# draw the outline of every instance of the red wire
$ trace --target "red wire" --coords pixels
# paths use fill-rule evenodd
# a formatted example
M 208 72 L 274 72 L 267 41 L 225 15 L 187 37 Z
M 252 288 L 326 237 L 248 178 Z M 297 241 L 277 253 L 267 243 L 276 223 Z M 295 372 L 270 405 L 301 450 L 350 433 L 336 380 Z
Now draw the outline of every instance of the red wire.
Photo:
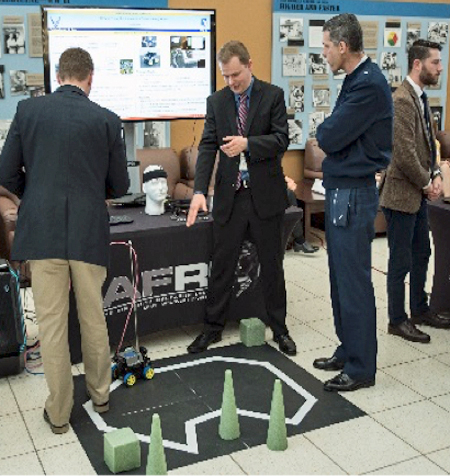
M 125 323 L 122 335 L 118 346 L 116 351 L 116 355 L 118 354 L 122 346 L 128 325 L 133 311 L 135 307 L 136 301 L 136 297 L 139 280 L 138 265 L 137 256 L 136 252 L 131 244 L 127 242 L 111 242 L 110 245 L 123 245 L 127 247 L 131 250 L 133 259 L 134 279 L 134 290 L 133 297 L 131 301 L 131 306 L 128 313 Z

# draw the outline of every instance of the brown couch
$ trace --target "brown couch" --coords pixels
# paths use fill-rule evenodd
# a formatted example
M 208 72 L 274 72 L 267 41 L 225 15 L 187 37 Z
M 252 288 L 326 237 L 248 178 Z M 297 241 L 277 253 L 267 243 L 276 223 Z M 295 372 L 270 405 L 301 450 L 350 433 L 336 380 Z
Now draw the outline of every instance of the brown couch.
M 325 157 L 324 151 L 320 148 L 316 139 L 308 139 L 305 146 L 304 169 L 304 178 L 297 188 L 296 193 L 298 199 L 302 204 L 304 211 L 305 238 L 308 240 L 312 239 L 310 230 L 311 226 L 311 215 L 315 213 L 323 213 L 325 209 L 325 200 L 323 195 L 312 192 L 312 186 L 315 179 L 323 180 L 322 163 Z M 379 210 L 375 220 L 375 233 L 380 234 L 386 232 L 386 223 L 385 218 L 381 210 Z

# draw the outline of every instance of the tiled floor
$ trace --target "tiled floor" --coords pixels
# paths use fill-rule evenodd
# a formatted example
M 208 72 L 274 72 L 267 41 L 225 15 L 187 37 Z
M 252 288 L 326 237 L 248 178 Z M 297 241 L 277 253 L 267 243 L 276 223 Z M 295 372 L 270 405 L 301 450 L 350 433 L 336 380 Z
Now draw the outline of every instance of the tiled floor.
M 387 247 L 385 238 L 378 237 L 373 246 L 373 279 L 377 295 L 379 348 L 377 382 L 375 387 L 343 395 L 366 412 L 366 416 L 289 438 L 289 446 L 286 452 L 271 452 L 264 445 L 175 470 L 172 474 L 450 474 L 450 331 L 425 328 L 432 335 L 432 342 L 427 345 L 410 343 L 386 334 L 387 320 L 385 278 Z M 42 410 L 47 391 L 44 377 L 25 374 L 0 380 L 0 474 L 96 474 L 72 429 L 65 435 L 53 435 L 42 418 Z M 307 256 L 287 251 L 285 261 L 288 296 L 288 322 L 291 334 L 298 344 L 299 354 L 292 359 L 320 380 L 329 379 L 329 374 L 312 368 L 313 358 L 331 355 L 337 341 L 333 329 L 329 299 L 328 270 L 325 250 L 321 249 L 317 254 Z M 153 359 L 182 354 L 200 329 L 196 326 L 151 335 L 148 344 Z M 238 341 L 238 326 L 231 324 L 226 329 L 223 340 L 218 346 Z M 72 367 L 74 373 L 82 372 L 82 365 Z M 428 285 L 430 289 L 433 270 L 431 264 Z

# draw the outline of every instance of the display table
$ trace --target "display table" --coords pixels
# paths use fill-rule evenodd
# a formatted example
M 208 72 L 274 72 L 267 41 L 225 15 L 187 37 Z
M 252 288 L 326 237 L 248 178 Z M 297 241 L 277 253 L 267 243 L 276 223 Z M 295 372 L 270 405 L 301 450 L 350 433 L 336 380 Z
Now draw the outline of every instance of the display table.
M 111 255 L 108 275 L 103 288 L 104 308 L 109 330 L 110 344 L 114 347 L 119 343 L 134 294 L 134 280 L 130 250 L 130 244 L 137 257 L 137 278 L 136 307 L 138 326 L 138 335 L 145 335 L 152 332 L 202 322 L 205 310 L 207 283 L 213 243 L 212 218 L 202 219 L 191 228 L 187 228 L 185 222 L 172 220 L 170 214 L 159 216 L 146 216 L 143 207 L 111 209 L 111 214 L 126 215 L 133 219 L 133 223 L 111 226 Z M 249 317 L 266 317 L 260 288 L 258 284 L 259 266 L 254 245 L 245 241 L 236 273 L 235 294 L 230 306 L 229 319 L 234 320 Z M 75 300 L 72 294 L 69 321 L 69 337 L 73 363 L 81 362 L 80 335 Z M 292 206 L 286 211 L 284 225 L 284 243 L 297 223 L 302 217 L 302 210 Z M 134 323 L 134 314 L 132 314 L 124 341 L 133 341 L 135 336 Z
M 450 312 L 450 205 L 439 200 L 432 202 L 428 202 L 429 221 L 434 243 L 435 267 L 432 290 L 430 301 L 430 307 L 433 312 Z

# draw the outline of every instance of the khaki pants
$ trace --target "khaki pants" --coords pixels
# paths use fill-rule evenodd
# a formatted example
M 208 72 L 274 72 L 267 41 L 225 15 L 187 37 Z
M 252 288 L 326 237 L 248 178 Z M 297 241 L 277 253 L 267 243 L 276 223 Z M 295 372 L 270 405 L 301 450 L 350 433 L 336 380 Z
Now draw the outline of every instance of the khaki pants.
M 32 275 L 32 287 L 39 330 L 39 337 L 45 376 L 50 393 L 46 401 L 45 407 L 51 421 L 55 425 L 60 426 L 68 423 L 73 405 L 73 384 L 68 337 L 69 285 L 73 286 L 75 294 L 80 325 L 82 349 L 87 389 L 94 403 L 102 404 L 109 400 L 109 389 L 111 381 L 111 365 L 108 332 L 103 311 L 102 286 L 106 276 L 106 267 L 71 260 L 49 259 L 48 260 L 30 260 Z

